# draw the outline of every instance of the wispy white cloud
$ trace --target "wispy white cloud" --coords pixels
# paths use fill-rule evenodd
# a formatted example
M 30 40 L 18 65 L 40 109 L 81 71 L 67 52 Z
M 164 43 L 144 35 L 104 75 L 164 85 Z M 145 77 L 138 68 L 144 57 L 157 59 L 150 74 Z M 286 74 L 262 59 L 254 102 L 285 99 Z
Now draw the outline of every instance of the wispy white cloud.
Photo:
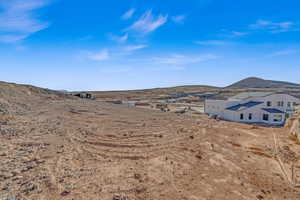
M 109 53 L 107 49 L 104 49 L 99 52 L 88 52 L 89 56 L 88 54 L 88 58 L 91 60 L 98 61 L 104 61 L 109 59 L 110 57 Z
M 264 20 L 256 20 L 258 21 L 254 24 L 249 25 L 242 30 L 243 31 L 235 31 L 223 29 L 222 31 L 224 32 L 223 36 L 231 38 L 243 37 L 244 36 L 254 34 L 258 32 L 262 32 L 273 33 L 273 34 L 278 33 L 293 31 L 300 31 L 299 27 L 298 26 L 297 28 L 295 23 L 290 21 L 280 22 L 275 22 Z
M 133 8 L 129 10 L 124 13 L 121 18 L 124 20 L 128 20 L 128 19 L 132 18 L 132 17 L 134 14 L 135 12 L 135 8 L 134 10 Z
M 128 39 L 129 35 L 128 37 L 128 33 L 124 34 L 123 36 L 119 36 L 113 35 L 111 33 L 110 38 L 114 41 L 115 41 L 119 43 L 125 43 Z
M 269 57 L 284 56 L 286 56 L 291 55 L 297 53 L 297 51 L 292 49 L 286 49 L 284 50 L 276 51 L 266 56 Z
M 231 31 L 231 36 L 234 37 L 240 37 L 250 34 L 247 32 L 235 31 Z
M 12 34 L 6 33 L 8 34 L 0 34 L 0 42 L 5 43 L 14 43 L 24 39 L 29 36 L 26 34 L 18 34 L 10 33 Z
M 186 16 L 184 15 L 176 15 L 178 16 L 173 16 L 172 19 L 173 22 L 179 24 L 183 24 L 186 18 Z
M 138 50 L 143 49 L 147 47 L 147 45 L 129 45 L 125 47 L 124 50 L 124 51 L 129 52 Z
M 127 55 L 128 56 L 134 53 L 134 52 L 145 48 L 149 46 L 142 44 L 138 45 L 129 45 L 116 47 L 104 48 L 102 50 L 98 51 L 80 51 L 77 56 L 79 60 L 84 60 L 86 59 L 94 61 L 104 61 L 111 60 L 109 61 L 120 60 L 128 59 Z
M 48 1 L 46 0 L 5 0 L 0 0 L 0 41 L 10 43 L 19 41 L 24 39 L 34 33 L 44 29 L 50 25 L 47 23 L 43 22 L 38 19 L 34 13 L 34 11 L 47 5 Z
M 248 27 L 247 29 L 242 31 L 230 30 L 226 29 L 222 29 L 220 34 L 218 35 L 220 36 L 228 38 L 238 38 L 243 37 L 247 35 L 251 34 L 251 31 L 248 30 Z
M 249 26 L 250 29 L 261 30 L 270 31 L 268 32 L 274 33 L 278 33 L 291 31 L 294 25 L 295 25 L 294 23 L 290 21 L 282 22 L 275 22 L 264 20 L 258 20 L 256 23 Z
M 182 66 L 197 63 L 205 62 L 211 60 L 217 59 L 219 57 L 213 54 L 194 55 L 186 55 L 178 54 L 174 54 L 167 57 L 156 57 L 152 58 L 152 60 L 154 63 L 161 64 L 171 65 Z
M 229 44 L 229 42 L 220 40 L 210 40 L 206 41 L 197 41 L 194 43 L 201 45 L 208 45 L 217 46 L 221 46 Z
M 166 15 L 161 15 L 161 14 L 157 16 L 153 15 L 151 10 L 149 10 L 143 14 L 140 18 L 124 31 L 132 31 L 144 34 L 147 34 L 154 31 L 165 24 L 167 22 L 168 18 L 168 16 Z

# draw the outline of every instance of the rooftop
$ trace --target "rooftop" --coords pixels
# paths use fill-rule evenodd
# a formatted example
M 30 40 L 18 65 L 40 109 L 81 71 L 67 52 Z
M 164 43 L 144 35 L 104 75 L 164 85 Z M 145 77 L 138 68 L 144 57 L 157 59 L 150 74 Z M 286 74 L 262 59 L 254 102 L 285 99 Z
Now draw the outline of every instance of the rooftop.
M 238 94 L 232 97 L 230 97 L 230 99 L 234 99 L 241 100 L 247 99 L 253 97 L 263 97 L 268 96 L 274 94 L 274 92 L 244 92 L 239 94 Z
M 277 109 L 271 108 L 263 108 L 261 109 L 269 113 L 273 113 L 284 114 L 284 112 Z
M 253 107 L 257 105 L 264 103 L 262 102 L 251 101 L 243 104 L 240 104 L 226 108 L 228 110 L 234 111 L 238 111 L 243 109 Z

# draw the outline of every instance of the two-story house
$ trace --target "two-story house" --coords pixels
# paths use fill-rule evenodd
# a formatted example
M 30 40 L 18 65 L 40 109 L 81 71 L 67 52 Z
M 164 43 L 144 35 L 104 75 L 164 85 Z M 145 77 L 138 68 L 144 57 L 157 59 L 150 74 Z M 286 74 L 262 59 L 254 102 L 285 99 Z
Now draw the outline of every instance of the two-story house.
M 205 100 L 205 113 L 207 114 L 216 116 L 220 119 L 231 121 L 247 123 L 251 123 L 273 125 L 283 125 L 286 119 L 292 115 L 295 110 L 296 106 L 300 104 L 300 99 L 294 97 L 290 95 L 284 93 L 266 92 L 248 92 L 244 93 L 241 93 L 226 100 Z

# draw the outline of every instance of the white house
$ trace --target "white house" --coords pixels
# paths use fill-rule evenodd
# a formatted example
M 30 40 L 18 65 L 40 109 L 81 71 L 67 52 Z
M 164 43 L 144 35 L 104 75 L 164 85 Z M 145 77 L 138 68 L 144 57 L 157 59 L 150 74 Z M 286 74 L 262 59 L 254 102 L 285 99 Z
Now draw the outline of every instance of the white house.
M 205 100 L 205 114 L 216 116 L 220 119 L 231 121 L 247 123 L 251 123 L 273 125 L 282 125 L 286 122 L 284 121 L 291 116 L 295 110 L 296 106 L 300 105 L 300 99 L 294 97 L 290 95 L 282 93 L 268 92 L 248 92 L 244 93 L 241 93 L 226 100 Z

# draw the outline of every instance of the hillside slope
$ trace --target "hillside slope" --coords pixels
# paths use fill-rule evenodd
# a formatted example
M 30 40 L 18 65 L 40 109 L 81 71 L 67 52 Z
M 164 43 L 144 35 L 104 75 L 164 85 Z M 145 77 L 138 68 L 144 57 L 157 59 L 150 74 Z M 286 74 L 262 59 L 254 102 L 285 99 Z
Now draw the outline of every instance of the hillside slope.
M 11 83 L 4 82 L 0 82 L 0 113 L 22 113 L 28 111 L 38 103 L 42 103 L 48 100 L 62 100 L 66 98 L 68 99 L 72 97 L 61 92 L 45 89 L 28 85 L 22 85 Z
M 233 123 L 211 119 L 204 115 L 195 117 L 129 107 L 121 105 L 113 105 L 101 102 L 63 96 L 59 93 L 38 88 L 7 84 L 3 85 L 1 91 L 1 100 L 9 103 L 11 109 L 22 107 L 23 102 L 26 106 L 21 114 L 14 112 L 0 114 L 0 199 L 56 200 L 60 199 L 73 200 L 92 200 L 96 199 L 107 200 L 209 200 L 272 200 L 277 199 L 298 200 L 300 196 L 300 190 L 289 184 L 290 170 L 284 174 L 273 155 L 280 157 L 286 169 L 290 169 L 293 162 L 299 168 L 298 158 L 300 147 L 289 139 L 284 129 L 277 129 Z M 277 137 L 282 148 L 275 152 L 273 139 L 273 133 Z M 295 177 L 299 179 L 300 171 L 295 171 Z
M 220 90 L 221 88 L 216 87 L 212 86 L 196 85 L 189 85 L 185 86 L 170 87 L 162 88 L 158 88 L 139 90 L 117 91 L 91 91 L 96 97 L 102 99 L 106 98 L 111 99 L 154 99 L 158 98 L 171 97 L 173 93 L 174 94 L 187 93 L 201 93 Z
M 298 84 L 287 82 L 280 81 L 266 80 L 259 78 L 254 77 L 250 77 L 242 80 L 227 87 L 225 88 L 230 89 L 237 89 L 256 88 L 295 88 L 300 89 L 300 84 Z

